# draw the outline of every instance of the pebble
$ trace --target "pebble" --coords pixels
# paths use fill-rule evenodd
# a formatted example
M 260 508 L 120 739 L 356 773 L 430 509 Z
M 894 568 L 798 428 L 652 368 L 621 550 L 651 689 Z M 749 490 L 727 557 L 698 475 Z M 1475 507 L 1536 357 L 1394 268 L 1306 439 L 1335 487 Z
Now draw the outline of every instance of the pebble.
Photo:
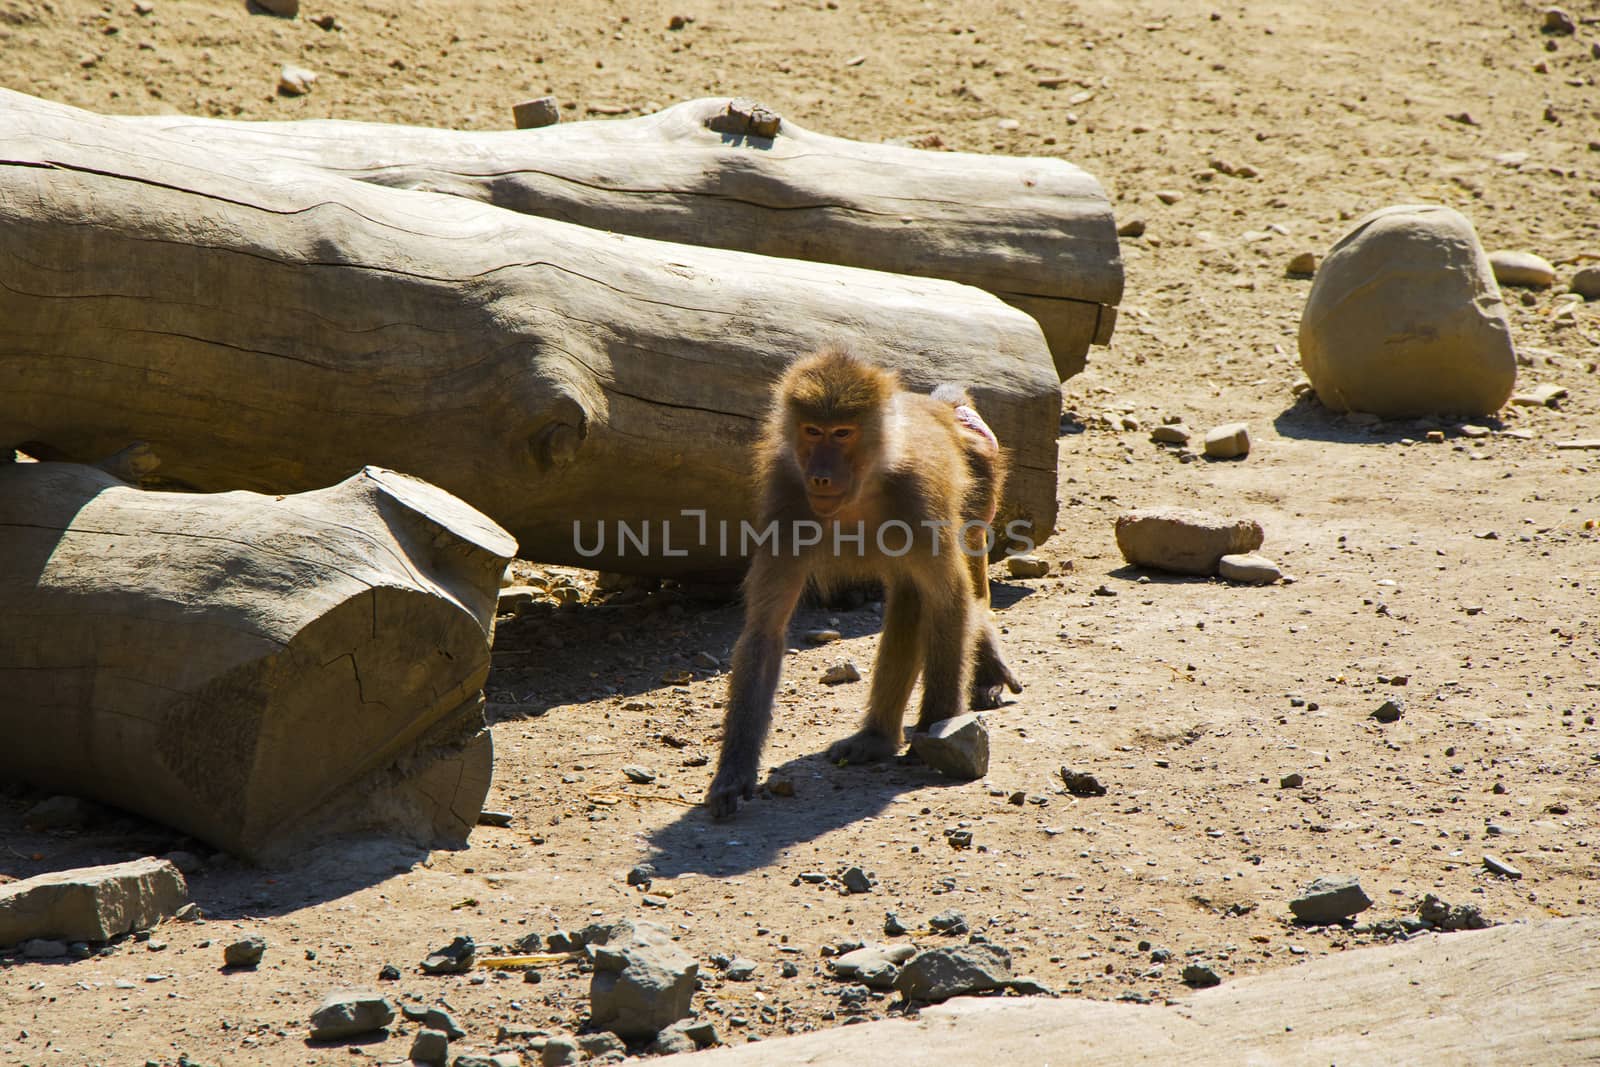
M 1154 428 L 1150 435 L 1152 441 L 1159 444 L 1184 445 L 1188 444 L 1194 432 L 1186 424 L 1180 423 L 1165 424 Z
M 512 109 L 515 128 L 520 129 L 528 129 L 539 128 L 556 124 L 560 122 L 560 109 L 558 99 L 553 96 L 543 96 L 515 104 Z
M 1181 973 L 1182 981 L 1193 988 L 1210 988 L 1221 984 L 1222 979 L 1210 966 L 1199 962 L 1193 962 L 1185 965 Z
M 631 886 L 642 886 L 649 887 L 657 875 L 657 869 L 650 863 L 636 865 L 630 869 L 626 877 L 626 883 Z
M 1469 904 L 1452 906 L 1432 893 L 1428 893 L 1418 905 L 1417 912 L 1419 918 L 1436 928 L 1447 931 L 1483 929 L 1489 925 L 1477 905 Z
M 988 772 L 990 754 L 989 735 L 982 718 L 975 714 L 968 713 L 933 723 L 926 732 L 913 732 L 910 741 L 911 750 L 928 766 L 949 777 L 969 781 L 981 778 Z
M 1073 795 L 1083 797 L 1106 795 L 1107 789 L 1092 773 L 1075 771 L 1063 765 L 1059 772 L 1067 792 Z
M 906 934 L 908 930 L 895 912 L 890 911 L 885 913 L 885 919 L 883 928 L 886 936 L 900 936 Z
M 1576 271 L 1573 275 L 1569 284 L 1569 290 L 1574 293 L 1579 294 L 1587 300 L 1595 300 L 1600 299 L 1600 266 L 1586 266 Z
M 1572 15 L 1560 7 L 1551 7 L 1544 10 L 1541 28 L 1542 32 L 1554 35 L 1573 35 L 1577 28 L 1576 22 Z
M 471 969 L 475 959 L 475 943 L 470 936 L 463 935 L 455 938 L 450 944 L 431 953 L 419 964 L 424 973 L 436 975 L 465 973 Z
M 1497 251 L 1489 255 L 1489 261 L 1496 281 L 1503 286 L 1518 286 L 1536 288 L 1548 288 L 1555 280 L 1555 269 L 1547 260 L 1533 253 L 1509 251 Z
M 1483 856 L 1483 866 L 1493 873 L 1515 880 L 1522 878 L 1522 872 L 1499 856 L 1485 852 Z
M 1167 205 L 1173 205 L 1179 202 L 1184 198 L 1184 194 L 1180 191 L 1171 189 L 1156 190 L 1154 194 L 1158 200 Z
M 751 981 L 760 966 L 754 961 L 740 957 L 732 960 L 726 969 L 725 976 L 732 981 Z
M 1302 788 L 1304 781 L 1303 775 L 1297 772 L 1293 772 L 1284 776 L 1280 780 L 1280 788 L 1285 789 L 1293 789 Z
M 267 947 L 267 941 L 261 936 L 250 936 L 225 946 L 224 951 L 224 965 L 230 967 L 253 968 L 260 962 Z
M 437 1066 L 447 1063 L 449 1047 L 447 1036 L 441 1031 L 425 1028 L 418 1031 L 410 1048 L 409 1057 L 412 1062 Z
M 1404 713 L 1402 705 L 1394 700 L 1386 700 L 1379 707 L 1369 714 L 1369 718 L 1383 724 L 1391 724 L 1402 718 Z
M 1250 443 L 1247 424 L 1240 422 L 1220 425 L 1207 432 L 1204 438 L 1204 451 L 1206 456 L 1216 459 L 1232 459 L 1247 456 L 1250 450 Z
M 1510 403 L 1518 406 L 1554 408 L 1558 406 L 1558 401 L 1568 396 L 1568 391 L 1565 387 L 1552 383 L 1543 383 L 1513 394 L 1510 399 Z
M 1327 924 L 1351 917 L 1369 908 L 1372 902 L 1354 877 L 1331 878 L 1323 877 L 1311 882 L 1302 895 L 1291 900 L 1289 906 L 1297 921 L 1310 925 Z
M 545 1067 L 561 1067 L 578 1062 L 579 1056 L 579 1048 L 576 1040 L 566 1035 L 557 1035 L 547 1038 L 540 1052 L 540 1063 Z
M 857 682 L 862 678 L 859 671 L 852 661 L 843 661 L 827 668 L 822 675 L 822 683 L 829 685 L 836 685 Z
M 589 1059 L 600 1059 L 610 1055 L 614 1061 L 626 1057 L 626 1044 L 614 1034 L 607 1032 L 580 1034 L 577 1039 L 581 1050 Z
M 340 990 L 329 994 L 310 1018 L 312 1040 L 336 1040 L 363 1035 L 383 1029 L 393 1021 L 395 1014 L 393 1007 L 387 999 L 379 994 L 354 990 Z
M 968 933 L 970 929 L 968 921 L 962 912 L 954 909 L 949 909 L 931 917 L 928 921 L 929 927 L 937 933 L 956 936 Z
M 656 781 L 657 776 L 654 770 L 643 765 L 629 764 L 622 767 L 622 772 L 628 780 L 636 784 L 650 784 Z
M 831 964 L 835 976 L 841 979 L 859 981 L 870 989 L 884 990 L 893 988 L 900 967 L 915 955 L 917 950 L 913 945 L 904 944 L 892 946 L 866 946 L 838 956 Z
M 1025 579 L 1033 579 L 1042 578 L 1048 575 L 1050 570 L 1050 561 L 1031 555 L 1016 555 L 1007 558 L 1007 566 L 1009 574 L 1013 577 Z
M 1282 570 L 1272 561 L 1257 554 L 1230 554 L 1220 557 L 1218 563 L 1218 575 L 1229 581 L 1243 584 L 1262 585 L 1270 584 L 1282 578 Z
M 317 73 L 292 64 L 285 64 L 280 71 L 277 86 L 278 93 L 287 96 L 301 96 L 310 92 L 317 78 Z
M 851 866 L 844 871 L 841 877 L 841 883 L 848 894 L 861 894 L 870 892 L 873 884 L 872 880 L 864 869 L 859 866 Z
M 380 970 L 378 977 L 380 981 L 398 981 L 401 977 L 401 973 L 398 967 L 392 964 L 385 964 Z
M 836 642 L 842 639 L 841 633 L 834 629 L 823 629 L 819 630 L 809 631 L 805 634 L 805 639 L 808 643 L 818 645 Z
M 1309 276 L 1314 274 L 1317 268 L 1318 260 L 1315 253 L 1308 251 L 1302 251 L 1291 258 L 1286 267 L 1286 273 L 1295 276 Z
M 1117 228 L 1118 236 L 1134 238 L 1142 237 L 1147 231 L 1147 223 L 1144 218 L 1136 216 L 1128 219 Z
M 401 1011 L 405 1018 L 426 1028 L 442 1032 L 449 1040 L 456 1040 L 464 1037 L 465 1033 L 447 1011 L 439 1008 L 420 1005 L 401 1005 Z

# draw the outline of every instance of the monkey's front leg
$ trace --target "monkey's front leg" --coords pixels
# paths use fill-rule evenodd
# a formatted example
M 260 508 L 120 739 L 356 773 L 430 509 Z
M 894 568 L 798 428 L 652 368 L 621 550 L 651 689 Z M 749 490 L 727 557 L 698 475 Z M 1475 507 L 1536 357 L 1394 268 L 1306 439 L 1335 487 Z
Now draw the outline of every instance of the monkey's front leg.
M 861 763 L 879 761 L 899 751 L 904 710 L 922 662 L 923 643 L 921 595 L 909 580 L 903 579 L 888 585 L 880 647 L 874 664 L 867 718 L 860 731 L 831 745 L 826 756 L 830 762 Z
M 773 703 L 785 650 L 785 631 L 804 584 L 805 574 L 795 561 L 758 555 L 745 582 L 746 622 L 733 654 L 728 703 L 718 770 L 709 789 L 706 802 L 714 818 L 733 815 L 740 799 L 750 799 L 754 793 L 762 751 L 771 721 Z

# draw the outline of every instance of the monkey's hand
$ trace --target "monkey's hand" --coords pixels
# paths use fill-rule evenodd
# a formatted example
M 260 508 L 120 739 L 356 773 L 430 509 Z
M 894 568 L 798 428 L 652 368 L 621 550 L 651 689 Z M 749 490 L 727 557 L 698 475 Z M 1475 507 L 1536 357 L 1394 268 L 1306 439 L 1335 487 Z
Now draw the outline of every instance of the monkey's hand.
M 1022 685 L 997 654 L 981 649 L 974 670 L 969 703 L 972 710 L 991 710 L 1002 706 L 1002 695 L 1007 690 L 1014 694 L 1022 693 Z
M 827 759 L 836 764 L 842 762 L 850 764 L 877 762 L 893 756 L 900 748 L 897 742 L 867 730 L 863 730 L 837 742 L 828 748 Z
M 755 789 L 755 774 L 752 770 L 723 766 L 717 773 L 708 791 L 706 803 L 713 818 L 726 818 L 735 814 L 740 799 L 752 799 Z

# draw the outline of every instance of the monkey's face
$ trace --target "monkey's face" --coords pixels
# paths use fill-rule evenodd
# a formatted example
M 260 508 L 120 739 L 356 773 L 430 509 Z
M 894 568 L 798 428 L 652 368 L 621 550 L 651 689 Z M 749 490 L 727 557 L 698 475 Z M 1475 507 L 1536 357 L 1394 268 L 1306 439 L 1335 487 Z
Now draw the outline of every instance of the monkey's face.
M 795 453 L 804 478 L 806 495 L 811 509 L 818 518 L 828 519 L 836 515 L 855 497 L 860 484 L 858 458 L 862 451 L 862 428 L 855 422 L 818 422 L 802 421 L 797 426 Z

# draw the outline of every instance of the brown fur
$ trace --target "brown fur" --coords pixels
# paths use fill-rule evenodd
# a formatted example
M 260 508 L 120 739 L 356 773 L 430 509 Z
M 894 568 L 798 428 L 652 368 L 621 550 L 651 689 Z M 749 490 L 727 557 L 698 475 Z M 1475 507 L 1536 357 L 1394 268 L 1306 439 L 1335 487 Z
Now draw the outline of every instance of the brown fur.
M 780 381 L 758 454 L 761 501 L 760 529 L 776 522 L 777 544 L 757 549 L 745 582 L 746 623 L 734 652 L 721 759 L 707 799 L 714 815 L 730 815 L 753 791 L 781 668 L 787 624 L 808 579 L 826 585 L 881 578 L 886 592 L 883 630 L 863 728 L 829 748 L 830 761 L 866 762 L 898 751 L 905 708 L 917 676 L 924 678 L 918 728 L 958 714 L 965 705 L 996 707 L 1003 689 L 1021 690 L 1001 658 L 989 606 L 986 558 L 959 550 L 962 523 L 987 521 L 995 514 L 1005 470 L 1005 457 L 994 441 L 960 422 L 954 406 L 972 403 L 963 392 L 943 387 L 935 398 L 903 391 L 895 374 L 864 362 L 837 346 L 796 361 Z M 797 523 L 821 527 L 821 544 L 801 545 Z M 982 544 L 981 528 L 967 533 L 969 543 Z M 863 544 L 850 541 L 859 526 Z

